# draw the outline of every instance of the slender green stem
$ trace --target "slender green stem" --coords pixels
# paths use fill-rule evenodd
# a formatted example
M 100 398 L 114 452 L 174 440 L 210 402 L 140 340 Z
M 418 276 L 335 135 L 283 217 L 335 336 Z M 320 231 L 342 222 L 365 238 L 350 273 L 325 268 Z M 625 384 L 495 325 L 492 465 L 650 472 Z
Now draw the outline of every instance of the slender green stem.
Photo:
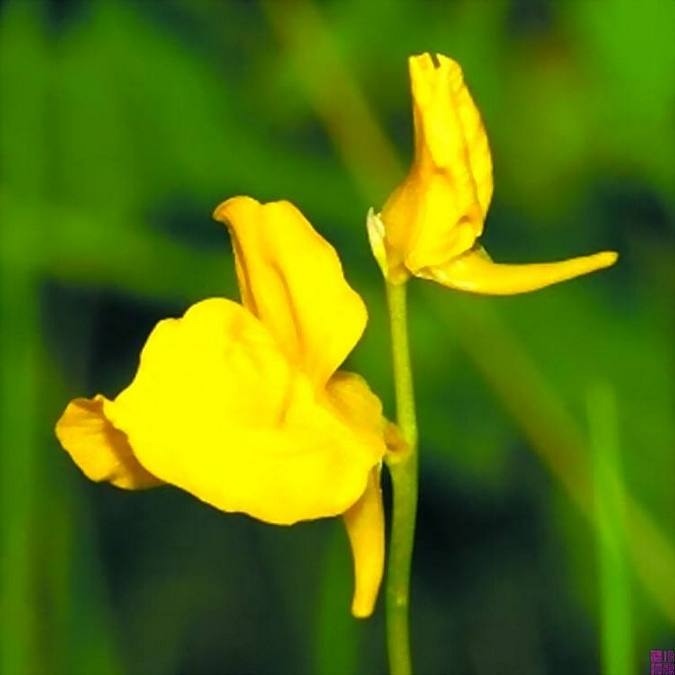
M 410 576 L 414 537 L 417 497 L 417 432 L 412 373 L 409 354 L 406 309 L 406 284 L 395 285 L 387 282 L 387 295 L 390 323 L 397 415 L 397 422 L 406 444 L 404 451 L 392 453 L 387 460 L 393 487 L 393 508 L 386 589 L 387 642 L 390 671 L 390 675 L 412 675 L 409 623 Z

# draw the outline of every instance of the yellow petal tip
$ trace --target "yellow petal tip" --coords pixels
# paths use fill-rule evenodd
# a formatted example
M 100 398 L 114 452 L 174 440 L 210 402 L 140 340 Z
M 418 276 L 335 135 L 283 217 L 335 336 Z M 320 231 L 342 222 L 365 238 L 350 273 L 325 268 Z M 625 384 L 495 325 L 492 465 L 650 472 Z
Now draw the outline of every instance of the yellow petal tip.
M 215 220 L 227 224 L 233 216 L 233 209 L 240 209 L 252 206 L 260 206 L 259 202 L 252 198 L 247 196 L 236 196 L 227 199 L 219 204 L 213 211 L 212 216 Z
M 619 254 L 615 251 L 604 251 L 596 254 L 596 260 L 599 268 L 609 267 L 615 264 L 619 258 Z
M 352 616 L 357 619 L 365 619 L 369 618 L 372 614 L 375 606 L 371 603 L 362 603 L 352 602 L 351 611 Z
M 384 517 L 380 487 L 379 465 L 371 470 L 365 491 L 359 500 L 345 512 L 343 516 L 352 551 L 355 576 L 355 585 L 351 609 L 352 615 L 356 618 L 367 618 L 373 613 L 382 579 L 384 567 Z

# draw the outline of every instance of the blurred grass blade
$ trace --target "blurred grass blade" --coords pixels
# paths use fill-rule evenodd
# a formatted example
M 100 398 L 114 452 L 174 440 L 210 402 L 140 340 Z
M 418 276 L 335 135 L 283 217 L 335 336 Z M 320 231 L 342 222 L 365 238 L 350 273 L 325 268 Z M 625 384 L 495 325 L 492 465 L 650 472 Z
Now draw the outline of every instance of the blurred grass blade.
M 36 434 L 39 424 L 38 399 L 39 389 L 36 358 L 40 346 L 37 337 L 37 308 L 35 288 L 30 275 L 4 267 L 0 273 L 0 323 L 3 327 L 0 337 L 0 351 L 3 365 L 0 371 L 0 506 L 0 517 L 2 524 L 0 546 L 0 673 L 38 673 L 33 667 L 39 652 L 37 645 L 34 588 L 35 537 L 34 516 L 39 459 L 36 453 Z M 4 243 L 0 235 L 0 247 Z
M 626 542 L 625 495 L 619 449 L 616 406 L 613 391 L 606 385 L 596 385 L 588 391 L 587 399 L 593 484 L 596 545 L 599 571 L 601 615 L 601 650 L 602 672 L 608 675 L 630 675 L 634 670 L 634 652 Z
M 381 128 L 352 74 L 344 65 L 332 35 L 323 20 L 320 12 L 310 0 L 299 0 L 289 5 L 273 2 L 261 2 L 262 7 L 285 48 L 312 106 L 326 128 L 338 154 L 353 177 L 366 203 L 379 203 L 392 188 L 394 181 L 402 177 L 404 168 L 388 138 Z M 311 35 L 314 46 L 312 59 L 306 59 L 306 37 Z
M 426 293 L 429 304 L 450 329 L 457 331 L 462 346 L 518 426 L 543 464 L 559 482 L 580 512 L 594 524 L 590 468 L 584 451 L 586 443 L 580 428 L 536 364 L 524 350 L 495 310 L 487 303 L 476 303 L 470 298 L 453 297 L 452 318 L 439 294 Z M 675 624 L 675 587 L 672 583 L 672 575 L 675 568 L 675 549 L 672 542 L 640 501 L 626 490 L 625 499 L 627 549 L 631 564 L 644 590 L 671 624 Z
M 3 217 L 0 227 L 0 248 L 3 252 L 3 263 L 0 267 L 0 353 L 2 360 L 0 377 L 0 672 L 10 674 L 45 672 L 38 643 L 38 627 L 36 587 L 38 541 L 35 509 L 39 492 L 40 458 L 37 452 L 40 421 L 40 389 L 39 362 L 41 351 L 38 308 L 38 280 L 31 263 L 31 252 L 39 245 L 37 223 L 30 219 L 8 222 L 6 208 L 8 187 L 39 200 L 46 187 L 44 108 L 47 86 L 48 45 L 40 21 L 39 4 L 14 2 L 3 8 L 0 30 L 0 98 L 3 102 L 0 130 L 0 165 Z

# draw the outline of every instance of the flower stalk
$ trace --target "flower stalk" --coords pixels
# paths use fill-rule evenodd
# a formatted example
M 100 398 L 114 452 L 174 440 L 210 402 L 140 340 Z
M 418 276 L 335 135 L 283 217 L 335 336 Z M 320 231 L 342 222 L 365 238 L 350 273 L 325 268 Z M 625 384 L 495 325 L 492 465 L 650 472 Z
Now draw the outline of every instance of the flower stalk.
M 391 452 L 385 458 L 391 476 L 393 492 L 393 507 L 386 588 L 386 616 L 388 657 L 391 675 L 412 675 L 412 666 L 409 624 L 411 563 L 413 550 L 418 488 L 417 447 L 417 430 L 412 373 L 408 341 L 406 301 L 406 285 L 387 282 L 386 286 L 390 323 L 397 416 L 397 422 L 404 441 L 404 447 Z

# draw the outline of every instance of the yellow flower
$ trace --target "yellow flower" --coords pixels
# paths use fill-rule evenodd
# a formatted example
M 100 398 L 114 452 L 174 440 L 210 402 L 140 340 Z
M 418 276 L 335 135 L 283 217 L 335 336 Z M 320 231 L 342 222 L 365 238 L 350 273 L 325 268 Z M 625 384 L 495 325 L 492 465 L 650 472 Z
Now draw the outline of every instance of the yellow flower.
M 266 522 L 281 525 L 342 514 L 352 547 L 356 576 L 352 612 L 363 618 L 372 612 L 382 575 L 384 554 L 384 533 L 379 473 L 385 446 L 381 403 L 358 375 L 337 370 L 362 335 L 368 317 L 360 296 L 346 283 L 337 254 L 290 202 L 260 204 L 249 197 L 235 197 L 221 204 L 213 215 L 231 229 L 242 304 L 221 298 L 208 298 L 190 307 L 182 318 L 159 321 L 146 342 L 134 380 L 113 401 L 101 396 L 71 400 L 55 428 L 58 439 L 87 477 L 132 490 L 166 483 L 178 486 L 224 512 L 243 512 Z
M 369 214 L 369 234 L 373 251 L 388 281 L 401 284 L 411 275 L 431 280 L 459 290 L 488 294 L 505 295 L 530 291 L 612 265 L 618 257 L 613 251 L 558 262 L 516 265 L 494 263 L 479 243 L 493 190 L 491 155 L 485 130 L 478 111 L 464 82 L 460 66 L 447 56 L 424 54 L 409 58 L 415 134 L 415 157 L 408 175 L 388 199 L 379 215 Z

